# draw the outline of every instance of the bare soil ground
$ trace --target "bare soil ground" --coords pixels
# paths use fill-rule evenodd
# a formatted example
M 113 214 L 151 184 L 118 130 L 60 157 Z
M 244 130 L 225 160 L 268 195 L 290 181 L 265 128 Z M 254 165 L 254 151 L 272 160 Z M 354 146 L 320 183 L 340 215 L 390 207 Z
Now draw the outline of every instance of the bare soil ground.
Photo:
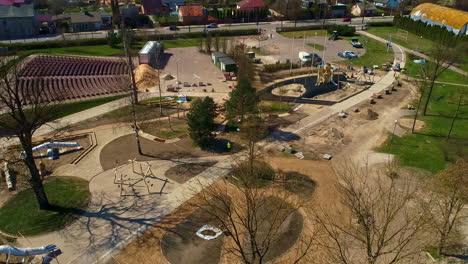
M 338 155 L 351 157 L 355 156 L 359 149 L 369 151 L 384 142 L 386 136 L 385 131 L 391 131 L 394 120 L 399 118 L 399 112 L 402 106 L 411 100 L 412 90 L 406 83 L 403 87 L 399 87 L 398 90 L 389 95 L 383 95 L 383 99 L 376 99 L 376 104 L 371 104 L 365 102 L 351 109 L 345 110 L 348 115 L 345 119 L 337 116 L 330 117 L 319 125 L 305 131 L 299 140 L 288 142 L 295 150 L 304 152 L 306 159 L 321 159 L 323 154 Z M 371 120 L 368 116 L 368 108 L 379 115 L 376 120 Z M 364 142 L 369 142 L 370 137 L 374 140 L 370 145 L 362 144 Z M 354 149 L 346 148 L 352 145 Z M 284 157 L 284 152 L 279 155 Z M 345 148 L 350 151 L 344 152 Z M 375 137 L 381 137 L 376 140 Z M 357 108 L 358 112 L 355 112 Z
M 198 219 L 193 228 L 193 220 L 194 208 L 185 203 L 171 214 L 128 245 L 115 257 L 119 263 L 144 263 L 218 263 L 218 250 L 219 245 L 209 245 L 205 242 L 198 240 L 195 235 L 196 230 L 208 222 Z M 298 245 L 294 243 L 298 238 L 308 234 L 313 231 L 307 215 L 313 207 L 313 203 L 321 203 L 325 205 L 331 201 L 338 199 L 336 195 L 336 177 L 329 161 L 309 161 L 286 158 L 270 158 L 266 160 L 276 169 L 288 172 L 294 172 L 301 175 L 305 175 L 311 181 L 316 183 L 311 191 L 313 192 L 313 199 L 306 202 L 306 208 L 301 209 L 299 214 L 290 219 L 284 229 L 284 237 L 272 252 L 271 258 L 280 263 L 288 263 L 287 260 L 296 255 Z M 233 263 L 232 259 L 223 254 L 219 263 Z M 273 193 L 278 192 L 278 187 L 269 187 Z M 230 192 L 231 199 L 235 199 L 234 192 Z M 302 214 L 303 224 L 299 224 L 299 219 Z M 293 227 L 303 226 L 299 231 Z M 349 217 L 343 211 L 343 218 Z M 224 236 L 217 239 L 222 242 Z M 222 181 L 216 184 L 227 184 Z M 180 228 L 187 225 L 191 228 Z M 196 201 L 196 197 L 190 201 Z
M 405 118 L 401 118 L 399 121 L 399 125 L 403 127 L 411 129 L 413 125 L 414 119 Z M 418 120 L 416 120 L 415 129 L 416 130 L 420 130 L 424 128 L 425 126 L 425 125 L 424 121 Z

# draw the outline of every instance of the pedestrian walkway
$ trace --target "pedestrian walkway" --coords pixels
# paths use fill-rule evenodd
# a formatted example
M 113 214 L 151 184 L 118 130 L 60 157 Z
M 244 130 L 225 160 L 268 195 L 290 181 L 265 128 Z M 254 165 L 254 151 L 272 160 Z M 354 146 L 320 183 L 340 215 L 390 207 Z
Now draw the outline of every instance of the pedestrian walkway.
M 407 52 L 422 58 L 429 61 L 432 61 L 432 58 L 424 54 L 401 46 L 401 49 L 405 52 Z M 383 43 L 387 43 L 389 41 L 374 35 L 365 31 L 358 31 L 359 34 L 364 35 L 379 41 Z M 449 66 L 448 68 L 453 71 L 461 74 L 465 76 L 468 76 L 468 72 L 466 72 L 454 66 Z M 444 68 L 445 67 L 448 65 L 444 64 Z M 392 43 L 392 45 L 397 45 L 393 43 Z

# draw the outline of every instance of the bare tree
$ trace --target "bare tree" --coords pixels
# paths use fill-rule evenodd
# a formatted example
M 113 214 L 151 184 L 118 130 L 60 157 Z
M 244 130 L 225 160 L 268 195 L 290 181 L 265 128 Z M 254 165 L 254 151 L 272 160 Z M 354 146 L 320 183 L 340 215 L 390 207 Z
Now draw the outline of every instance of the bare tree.
M 143 154 L 141 147 L 140 139 L 139 134 L 139 128 L 137 124 L 136 110 L 136 106 L 138 103 L 138 90 L 137 88 L 134 74 L 133 63 L 130 51 L 130 37 L 123 21 L 121 25 L 121 30 L 123 37 L 122 36 L 125 54 L 127 61 L 128 75 L 130 79 L 131 101 L 133 127 L 135 134 L 138 152 L 140 155 Z
M 220 48 L 220 38 L 219 34 L 216 34 L 214 43 L 214 47 L 215 51 L 219 52 Z
M 206 36 L 206 40 L 205 45 L 206 49 L 206 53 L 210 54 L 211 52 L 212 43 L 212 39 L 211 34 L 208 33 Z
M 297 25 L 297 21 L 298 19 L 303 13 L 304 12 L 302 7 L 301 0 L 290 0 L 290 18 L 294 19 L 294 24 L 295 28 Z
M 339 178 L 338 186 L 341 203 L 335 206 L 327 205 L 327 208 L 319 208 L 315 217 L 317 222 L 322 228 L 326 235 L 321 244 L 326 251 L 326 263 L 365 263 L 369 264 L 384 263 L 399 263 L 403 260 L 417 258 L 417 254 L 421 252 L 424 241 L 418 240 L 428 224 L 427 214 L 424 210 L 424 204 L 417 200 L 415 195 L 418 190 L 414 184 L 407 180 L 399 180 L 385 176 L 380 173 L 374 173 L 367 167 L 359 167 L 349 162 L 337 171 Z M 345 214 L 351 214 L 351 223 L 346 220 Z
M 34 78 L 32 86 L 25 88 L 20 86 L 21 70 L 24 61 L 22 57 L 13 58 L 11 57 L 4 57 L 0 62 L 0 104 L 6 113 L 0 119 L 0 127 L 13 135 L 18 138 L 22 151 L 21 157 L 24 164 L 28 169 L 30 177 L 28 181 L 33 190 L 36 199 L 40 209 L 49 209 L 50 205 L 43 186 L 42 179 L 38 170 L 33 154 L 33 135 L 38 129 L 47 124 L 50 125 L 53 120 L 57 118 L 57 113 L 56 106 L 50 104 L 51 99 L 64 100 L 63 91 L 55 91 L 53 95 L 50 95 L 46 87 L 42 86 L 40 78 Z M 46 95 L 56 97 L 52 98 L 46 97 Z
M 431 49 L 431 53 L 432 63 L 428 63 L 428 69 L 426 70 L 427 78 L 429 79 L 428 88 L 429 89 L 427 98 L 424 105 L 423 114 L 425 115 L 427 114 L 427 110 L 431 97 L 436 80 L 451 66 L 459 61 L 461 57 L 461 46 L 451 47 L 436 43 L 435 42 Z
M 272 260 L 275 255 L 275 245 L 285 242 L 282 234 L 282 230 L 301 233 L 298 239 L 290 252 L 296 252 L 281 257 L 281 263 L 314 263 L 312 257 L 317 245 L 317 238 L 316 231 L 312 228 L 306 232 L 300 232 L 301 228 L 305 228 L 297 219 L 300 209 L 303 208 L 304 202 L 278 187 L 262 188 L 256 188 L 246 182 L 232 185 L 225 180 L 206 187 L 198 196 L 196 200 L 189 201 L 190 206 L 201 210 L 216 219 L 216 224 L 226 235 L 223 247 L 223 251 L 225 258 L 234 263 L 262 264 Z M 246 169 L 236 173 L 238 181 L 242 181 L 251 173 Z
M 453 128 L 454 124 L 458 116 L 460 109 L 460 107 L 462 104 L 464 96 L 464 94 L 462 91 L 459 96 L 458 105 L 457 103 L 457 108 L 451 122 L 450 128 L 447 137 L 447 139 L 451 139 L 450 138 Z
M 439 254 L 443 254 L 446 247 L 447 241 L 462 221 L 468 217 L 462 214 L 463 208 L 467 205 L 468 199 L 468 160 L 460 159 L 455 163 L 450 165 L 436 176 L 436 181 L 434 185 L 431 189 L 435 191 L 436 198 L 432 200 L 430 213 L 432 222 L 432 228 L 437 232 L 437 246 Z

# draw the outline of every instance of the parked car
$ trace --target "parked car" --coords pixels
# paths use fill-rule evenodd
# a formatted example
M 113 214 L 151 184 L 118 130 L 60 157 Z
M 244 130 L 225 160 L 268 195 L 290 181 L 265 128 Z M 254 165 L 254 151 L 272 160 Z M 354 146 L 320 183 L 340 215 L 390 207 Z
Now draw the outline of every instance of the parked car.
M 351 18 L 347 17 L 349 18 L 344 18 L 343 17 L 342 22 L 351 22 Z
M 351 38 L 350 41 L 349 41 L 352 46 L 356 48 L 362 48 L 362 44 L 359 42 L 358 38 Z
M 208 28 L 218 28 L 218 25 L 216 23 L 212 23 L 206 26 Z
M 179 28 L 177 26 L 173 25 L 172 25 L 168 27 L 169 30 L 174 31 L 179 30 Z
M 358 55 L 351 51 L 343 51 L 345 52 L 340 52 L 339 51 L 338 56 L 348 59 L 353 59 L 358 57 Z

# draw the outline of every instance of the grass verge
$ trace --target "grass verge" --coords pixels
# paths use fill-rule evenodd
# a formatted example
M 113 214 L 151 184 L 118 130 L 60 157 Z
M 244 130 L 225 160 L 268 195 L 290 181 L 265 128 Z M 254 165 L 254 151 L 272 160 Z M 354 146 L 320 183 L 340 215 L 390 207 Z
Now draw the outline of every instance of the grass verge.
M 453 71 L 449 69 L 447 69 L 440 75 L 437 81 L 450 83 L 454 83 L 467 84 L 468 82 L 468 77 L 465 76 L 459 73 Z M 406 72 L 405 72 L 408 76 L 420 78 L 421 74 L 421 66 L 418 64 L 414 63 L 414 60 L 422 59 L 421 58 L 412 54 L 406 53 L 407 58 L 408 58 L 405 64 Z M 426 62 L 426 68 L 431 67 L 435 64 L 434 63 L 427 61 Z
M 378 65 L 380 66 L 388 61 L 393 61 L 394 55 L 391 49 L 387 52 L 387 48 L 385 44 L 373 39 L 364 36 L 360 36 L 359 39 L 362 44 L 365 50 L 365 54 L 355 59 L 350 60 L 340 61 L 340 63 L 356 66 L 363 66 L 372 67 L 372 65 Z
M 326 30 L 307 30 L 303 31 L 299 31 L 285 32 L 280 32 L 281 35 L 288 38 L 304 38 L 304 36 L 308 37 L 315 36 L 327 36 L 327 34 L 328 34 Z
M 259 105 L 261 112 L 266 113 L 285 113 L 291 110 L 293 108 L 287 103 L 283 102 L 263 101 L 259 103 Z
M 326 49 L 326 47 L 322 45 L 314 43 L 310 43 L 306 45 L 309 46 L 319 51 L 322 51 Z
M 1 231 L 7 233 L 17 235 L 19 231 L 23 235 L 28 236 L 55 231 L 63 228 L 75 219 L 74 210 L 85 207 L 89 202 L 91 196 L 88 186 L 88 182 L 82 179 L 71 177 L 58 177 L 47 181 L 44 184 L 45 191 L 51 205 L 61 209 L 52 211 L 50 210 L 39 210 L 32 189 L 27 189 L 18 193 L 6 202 L 0 209 L 0 221 Z

